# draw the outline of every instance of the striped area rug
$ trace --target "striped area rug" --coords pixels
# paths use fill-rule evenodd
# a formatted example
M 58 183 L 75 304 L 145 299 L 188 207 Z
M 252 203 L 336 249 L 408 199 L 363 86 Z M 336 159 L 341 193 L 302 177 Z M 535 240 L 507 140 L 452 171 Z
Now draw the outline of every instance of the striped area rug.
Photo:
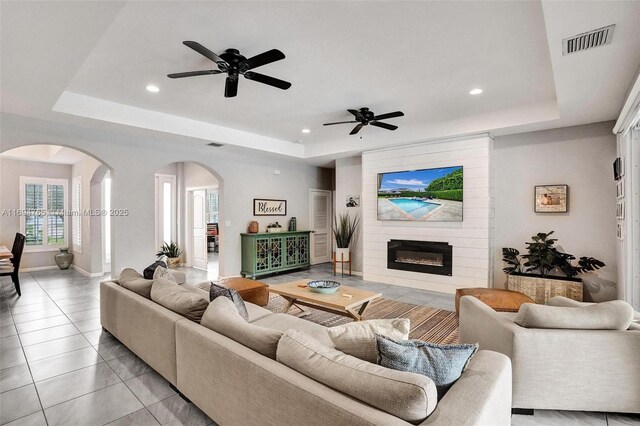
M 411 325 L 409 338 L 443 344 L 453 344 L 458 343 L 458 316 L 455 312 L 381 298 L 372 302 L 367 308 L 362 319 L 376 319 L 409 318 Z M 311 308 L 304 308 L 309 313 L 302 318 L 327 327 L 338 325 L 353 321 L 347 317 Z M 279 296 L 272 294 L 266 308 L 274 312 L 282 312 L 286 304 L 286 300 Z M 300 315 L 300 310 L 295 306 L 290 309 L 289 313 L 293 315 Z

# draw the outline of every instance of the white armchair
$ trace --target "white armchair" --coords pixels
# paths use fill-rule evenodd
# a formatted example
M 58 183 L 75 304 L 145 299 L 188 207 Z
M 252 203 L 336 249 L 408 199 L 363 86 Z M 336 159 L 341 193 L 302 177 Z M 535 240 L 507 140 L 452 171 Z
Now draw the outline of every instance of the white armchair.
M 460 301 L 460 343 L 479 343 L 481 349 L 500 352 L 510 357 L 512 364 L 513 392 L 512 407 L 522 409 L 548 409 L 640 413 L 640 330 L 589 330 L 524 328 L 514 322 L 515 313 L 498 313 L 475 297 L 465 296 Z

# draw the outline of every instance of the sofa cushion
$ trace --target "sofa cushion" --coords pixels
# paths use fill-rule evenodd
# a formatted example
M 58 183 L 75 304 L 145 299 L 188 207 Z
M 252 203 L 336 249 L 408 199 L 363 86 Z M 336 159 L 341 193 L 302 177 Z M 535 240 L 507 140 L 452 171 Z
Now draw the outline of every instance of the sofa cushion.
M 162 266 L 159 266 L 155 268 L 155 269 L 152 276 L 153 280 L 156 280 L 160 278 L 164 278 L 168 280 L 177 284 L 177 282 L 173 275 L 168 269 Z
M 225 297 L 218 297 L 210 303 L 203 316 L 201 322 L 202 325 L 227 337 L 261 354 L 270 358 L 275 359 L 278 342 L 284 332 L 255 325 L 247 322 L 239 313 L 234 303 L 229 299 Z
M 442 345 L 416 340 L 409 340 L 399 341 L 384 336 L 376 335 L 378 350 L 378 364 L 396 370 L 423 374 L 432 380 L 437 388 L 438 400 L 442 398 L 447 391 L 462 374 L 469 361 L 478 349 L 478 344 Z
M 202 317 L 210 302 L 197 294 L 179 285 L 164 278 L 159 278 L 153 282 L 151 289 L 151 299 L 155 302 L 174 312 L 179 314 L 195 322 L 200 322 Z
M 328 333 L 333 342 L 336 349 L 360 359 L 376 364 L 378 355 L 375 334 L 383 335 L 389 337 L 400 340 L 405 340 L 409 338 L 410 324 L 410 320 L 405 318 L 398 318 L 396 319 L 376 319 L 364 321 L 354 322 L 327 328 Z
M 153 282 L 153 280 L 146 279 L 134 269 L 130 268 L 125 268 L 119 273 L 118 282 L 121 286 L 142 296 L 148 299 L 151 299 L 151 289 Z
M 409 422 L 421 422 L 435 409 L 437 401 L 437 392 L 434 384 L 428 377 L 400 371 L 396 371 L 361 360 L 326 346 L 304 333 L 296 330 L 287 330 L 278 343 L 277 354 L 278 361 L 303 374 L 338 391 Z
M 551 306 L 578 307 L 584 307 L 593 305 L 595 303 L 589 302 L 579 302 L 565 297 L 559 296 L 555 296 L 547 301 L 547 305 Z M 628 330 L 640 330 L 640 312 L 634 311 L 633 318 L 631 323 L 628 328 Z
M 225 297 L 232 301 L 235 305 L 239 312 L 242 317 L 246 320 L 248 319 L 248 313 L 244 302 L 242 298 L 236 290 L 227 288 L 216 284 L 212 282 L 209 291 L 210 301 L 212 301 L 219 297 Z
M 144 278 L 147 279 L 154 279 L 154 275 L 157 268 L 160 267 L 167 268 L 167 266 L 165 262 L 161 260 L 158 260 L 144 269 L 143 274 Z
M 334 346 L 333 342 L 329 336 L 326 327 L 320 325 L 288 314 L 280 313 L 276 313 L 252 322 L 253 324 L 277 330 L 284 331 L 289 329 L 293 329 L 301 331 L 312 337 L 324 345 L 333 348 Z
M 580 307 L 564 307 L 533 304 L 523 304 L 517 314 L 514 322 L 522 327 L 531 328 L 570 329 L 611 330 L 626 330 L 630 325 L 634 316 L 633 308 L 624 301 L 616 300 Z

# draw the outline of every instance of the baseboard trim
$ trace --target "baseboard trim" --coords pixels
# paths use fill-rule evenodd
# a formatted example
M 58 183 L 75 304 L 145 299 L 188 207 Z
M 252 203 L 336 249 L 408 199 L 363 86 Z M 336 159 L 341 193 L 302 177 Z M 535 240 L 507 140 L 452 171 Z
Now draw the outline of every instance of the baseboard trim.
M 81 268 L 74 264 L 70 266 L 76 270 L 83 275 L 89 277 L 93 278 L 97 277 L 101 277 L 105 274 L 101 273 L 91 273 Z
M 26 268 L 22 268 L 18 271 L 21 272 L 30 272 L 41 271 L 45 270 L 58 269 L 58 267 L 57 265 L 54 265 L 50 266 L 34 267 Z

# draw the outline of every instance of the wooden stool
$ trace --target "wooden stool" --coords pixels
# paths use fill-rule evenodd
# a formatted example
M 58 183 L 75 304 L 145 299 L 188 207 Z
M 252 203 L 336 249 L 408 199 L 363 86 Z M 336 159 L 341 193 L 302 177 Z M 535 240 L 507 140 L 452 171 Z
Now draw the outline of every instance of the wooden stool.
M 351 260 L 352 258 L 350 250 L 349 253 L 349 258 L 348 260 L 344 260 L 343 256 L 341 253 L 341 258 L 340 260 L 336 259 L 336 253 L 334 250 L 333 255 L 333 270 L 334 276 L 336 275 L 337 263 L 341 263 L 341 277 L 344 277 L 344 264 L 347 263 L 349 264 L 349 276 L 353 275 L 352 274 L 352 264 Z
M 269 299 L 269 292 L 268 290 L 269 286 L 265 283 L 250 279 L 238 277 L 233 277 L 227 279 L 216 281 L 216 284 L 235 290 L 239 293 L 243 300 L 260 306 L 267 306 Z
M 472 296 L 477 298 L 498 312 L 518 312 L 520 307 L 524 303 L 535 303 L 532 299 L 525 294 L 510 290 L 503 289 L 481 288 L 465 288 L 456 290 L 455 303 L 456 312 L 459 313 L 459 301 L 462 296 Z

